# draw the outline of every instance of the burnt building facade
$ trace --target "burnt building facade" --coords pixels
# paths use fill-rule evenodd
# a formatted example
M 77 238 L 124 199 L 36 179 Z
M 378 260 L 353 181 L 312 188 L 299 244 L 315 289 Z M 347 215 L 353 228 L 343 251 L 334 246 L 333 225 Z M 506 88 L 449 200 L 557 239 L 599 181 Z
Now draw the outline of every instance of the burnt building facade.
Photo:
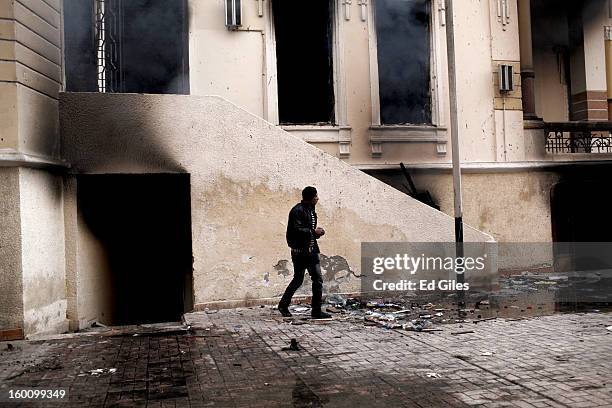
M 304 185 L 316 184 L 321 194 L 320 220 L 330 231 L 323 246 L 327 290 L 357 292 L 361 241 L 453 241 L 453 225 L 448 69 L 457 74 L 459 133 L 464 179 L 466 238 L 473 241 L 535 242 L 608 240 L 608 225 L 590 214 L 597 205 L 608 205 L 604 190 L 610 156 L 609 98 L 612 93 L 612 22 L 609 1 L 562 2 L 526 0 L 460 1 L 455 6 L 456 67 L 448 67 L 446 46 L 447 12 L 444 0 L 341 0 L 310 2 L 271 0 L 12 0 L 0 3 L 0 188 L 3 198 L 0 210 L 0 286 L 6 295 L 0 302 L 0 330 L 6 338 L 80 329 L 96 322 L 115 324 L 178 319 L 185 310 L 273 302 L 284 287 L 292 266 L 283 241 L 285 215 Z M 418 190 L 427 190 L 441 212 L 405 194 L 403 162 Z

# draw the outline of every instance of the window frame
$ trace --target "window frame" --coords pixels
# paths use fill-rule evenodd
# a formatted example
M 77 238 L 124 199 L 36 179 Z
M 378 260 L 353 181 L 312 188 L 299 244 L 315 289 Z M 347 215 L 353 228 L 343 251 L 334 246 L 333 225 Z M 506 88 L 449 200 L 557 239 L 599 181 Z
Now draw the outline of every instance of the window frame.
M 441 27 L 445 27 L 444 8 L 444 0 L 429 0 L 431 9 L 430 18 L 430 50 L 429 54 L 430 62 L 431 124 L 381 124 L 378 64 L 378 47 L 376 27 L 376 4 L 376 0 L 371 0 L 368 13 L 369 49 L 371 108 L 372 115 L 371 119 L 372 127 L 379 131 L 384 128 L 402 129 L 401 128 L 417 130 L 421 133 L 428 128 L 444 128 L 443 101 L 442 94 L 443 90 L 439 80 L 445 74 L 441 63 L 444 59 L 442 52 L 446 50 L 446 45 L 442 40 L 444 33 Z M 440 140 L 439 136 L 433 139 Z
M 264 112 L 266 120 L 310 142 L 325 143 L 339 143 L 339 156 L 344 157 L 350 155 L 349 146 L 351 142 L 351 130 L 347 122 L 346 79 L 344 49 L 344 40 L 345 20 L 342 11 L 343 0 L 328 0 L 330 5 L 332 45 L 332 75 L 334 98 L 334 123 L 323 125 L 308 124 L 298 125 L 280 125 L 279 114 L 275 32 L 274 19 L 272 8 L 272 1 L 288 1 L 286 0 L 272 0 L 267 2 L 266 9 L 266 60 L 271 62 L 267 65 L 266 77 L 267 81 Z

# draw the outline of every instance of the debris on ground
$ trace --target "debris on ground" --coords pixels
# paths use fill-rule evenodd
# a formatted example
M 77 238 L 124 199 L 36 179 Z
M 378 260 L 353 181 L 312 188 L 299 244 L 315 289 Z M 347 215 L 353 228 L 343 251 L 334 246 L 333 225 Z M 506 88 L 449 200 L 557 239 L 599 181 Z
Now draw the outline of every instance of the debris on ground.
M 404 330 L 417 331 L 422 331 L 432 325 L 428 320 L 415 319 L 403 325 Z
M 287 347 L 282 348 L 283 351 L 298 351 L 300 350 L 299 345 L 296 339 L 294 338 L 293 337 L 290 341 L 290 345 Z
M 439 373 L 433 372 L 428 372 L 427 374 L 426 372 L 426 377 L 429 378 L 442 378 L 442 377 Z
M 333 313 L 342 313 L 342 310 L 334 306 L 329 306 L 327 307 L 326 308 L 326 312 Z
M 110 369 L 100 368 L 102 369 L 97 369 L 89 370 L 88 372 L 90 375 L 97 376 L 104 374 L 112 374 L 116 373 L 117 369 L 115 368 L 108 368 Z
M 475 332 L 472 330 L 467 330 L 463 331 L 451 332 L 451 335 L 455 335 L 470 334 Z
M 497 319 L 508 321 L 518 321 L 528 318 L 553 314 L 559 311 L 578 311 L 574 299 L 579 295 L 594 302 L 583 302 L 582 310 L 591 311 L 593 307 L 604 307 L 608 310 L 612 299 L 609 295 L 612 284 L 612 277 L 608 278 L 599 273 L 557 273 L 525 271 L 508 275 L 500 273 L 497 277 L 494 288 L 471 291 L 464 294 L 465 298 L 460 301 L 458 292 L 446 291 L 409 293 L 383 298 L 352 297 L 333 293 L 326 296 L 322 309 L 327 312 L 333 314 L 334 320 L 347 321 L 366 326 L 375 326 L 393 330 L 416 332 L 444 331 L 442 327 L 449 324 L 486 324 Z M 290 310 L 298 314 L 288 323 L 297 325 L 318 323 L 316 320 L 305 319 L 303 315 L 310 314 L 311 308 L 308 304 L 291 305 Z M 474 333 L 473 329 L 450 333 L 454 335 Z M 612 331 L 612 325 L 606 329 Z
M 326 303 L 332 306 L 337 307 L 345 307 L 347 303 L 347 301 L 345 298 L 338 294 L 328 294 L 326 298 Z

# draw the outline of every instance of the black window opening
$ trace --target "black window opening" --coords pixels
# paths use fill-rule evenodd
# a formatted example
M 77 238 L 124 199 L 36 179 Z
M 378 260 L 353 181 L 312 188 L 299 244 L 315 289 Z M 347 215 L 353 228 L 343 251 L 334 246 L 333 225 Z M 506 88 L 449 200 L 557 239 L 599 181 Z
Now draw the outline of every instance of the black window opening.
M 327 1 L 304 2 L 281 0 L 274 0 L 273 5 L 276 45 L 279 119 L 281 124 L 333 124 L 335 120 L 334 107 L 332 44 L 332 18 L 331 3 Z
M 64 28 L 65 77 L 65 87 L 68 92 L 98 92 L 97 81 L 95 27 L 95 6 L 94 1 L 72 0 L 64 0 L 63 12 Z
M 379 83 L 380 115 L 381 124 L 431 124 L 430 36 L 431 14 L 430 0 L 376 0 L 375 5 Z
M 186 0 L 66 0 L 64 8 L 65 41 L 66 89 L 72 92 L 89 92 L 93 91 L 129 93 L 189 94 L 188 41 L 188 9 Z

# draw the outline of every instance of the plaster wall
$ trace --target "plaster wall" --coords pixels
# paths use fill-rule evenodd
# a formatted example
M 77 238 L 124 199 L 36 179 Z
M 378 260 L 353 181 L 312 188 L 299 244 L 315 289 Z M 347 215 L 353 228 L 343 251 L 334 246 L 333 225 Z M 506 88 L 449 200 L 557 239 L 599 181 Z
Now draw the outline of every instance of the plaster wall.
M 228 31 L 224 25 L 224 0 L 201 1 L 191 0 L 189 4 L 189 44 L 190 66 L 190 86 L 192 95 L 222 95 L 228 99 L 236 102 L 249 111 L 264 118 L 265 48 L 264 20 L 256 15 L 257 9 L 256 1 L 243 4 L 243 27 L 238 31 Z
M 461 149 L 461 160 L 466 161 L 496 161 L 496 149 L 494 136 L 495 121 L 493 101 L 494 93 L 492 77 L 491 20 L 489 2 L 474 0 L 461 1 L 461 7 L 455 6 L 455 23 L 457 28 L 455 33 L 457 78 L 458 115 Z
M 0 149 L 16 149 L 18 144 L 18 131 L 17 98 L 17 85 L 12 83 L 4 83 L 0 82 L 0 95 L 3 95 L 0 99 L 0 123 L 3 123 L 0 127 Z
M 18 101 L 19 133 L 19 151 L 25 153 L 41 156 L 45 156 L 54 159 L 59 159 L 59 126 L 58 101 L 40 93 L 19 84 L 17 85 Z
M 538 49 L 534 51 L 534 67 L 536 74 L 535 80 L 536 106 L 536 115 L 547 122 L 561 122 L 569 120 L 569 110 L 568 91 L 566 81 L 563 77 L 564 68 L 559 66 L 559 62 L 557 54 L 550 49 Z
M 509 19 L 503 23 L 501 17 L 498 18 L 498 0 L 489 0 L 489 21 L 491 29 L 491 52 L 493 60 L 520 61 L 519 31 L 517 1 L 508 1 L 508 13 Z M 463 27 L 465 30 L 467 27 Z
M 67 316 L 71 331 L 82 329 L 88 327 L 94 322 L 105 324 L 111 324 L 113 320 L 112 297 L 112 278 L 108 264 L 108 255 L 104 247 L 96 238 L 85 221 L 78 204 L 78 189 L 77 176 L 66 176 L 64 180 L 64 217 L 65 239 Z
M 240 31 L 230 32 L 224 26 L 223 1 L 190 1 L 190 81 L 192 95 L 220 95 L 252 113 L 277 124 L 274 35 L 269 5 L 265 1 L 261 18 L 257 13 L 257 1 L 243 3 L 244 22 Z M 496 117 L 494 113 L 494 92 L 492 60 L 519 61 L 517 11 L 513 1 L 509 4 L 510 20 L 506 26 L 497 21 L 496 1 L 465 0 L 456 9 L 457 76 L 459 81 L 460 121 L 463 161 L 499 161 L 496 128 Z M 335 96 L 338 100 L 337 118 L 342 117 L 340 110 L 346 109 L 346 124 L 350 129 L 350 155 L 344 159 L 354 165 L 396 164 L 400 161 L 416 163 L 439 163 L 450 162 L 450 142 L 446 154 L 439 154 L 433 141 L 385 141 L 381 157 L 373 157 L 370 143 L 373 102 L 375 86 L 373 86 L 376 43 L 371 35 L 376 32 L 372 11 L 374 0 L 366 5 L 365 19 L 361 19 L 361 8 L 354 2 L 347 5 L 339 0 L 333 0 L 334 10 L 339 16 L 335 23 L 336 50 L 334 56 L 336 84 Z M 444 17 L 439 8 L 441 0 L 433 0 L 432 7 L 432 63 L 434 68 L 432 87 L 439 106 L 439 128 L 449 128 L 447 65 Z M 339 156 L 338 142 L 341 132 L 339 126 L 331 133 L 311 127 L 295 133 L 330 154 Z M 522 135 L 518 122 L 509 125 L 508 129 L 519 132 L 511 137 L 517 144 Z M 345 18 L 346 7 L 350 8 L 350 19 Z
M 113 320 L 112 297 L 112 276 L 108 259 L 108 254 L 104 246 L 96 238 L 84 220 L 81 212 L 77 210 L 76 237 L 77 253 L 76 280 L 76 314 L 73 318 L 78 329 L 89 327 L 95 321 L 105 324 L 111 324 Z
M 19 168 L 19 177 L 22 251 L 24 327 L 24 333 L 28 335 L 63 332 L 67 331 L 66 307 L 65 252 L 62 183 L 62 177 L 40 170 Z
M 2 296 L 0 296 L 0 330 L 23 328 L 22 276 L 22 245 L 20 229 L 20 206 L 19 173 L 18 168 L 0 168 L 0 216 L 0 288 L 2 288 Z
M 3 125 L 0 131 L 0 148 L 15 150 L 24 153 L 53 158 L 57 158 L 59 146 L 58 125 L 58 93 L 61 88 L 62 45 L 61 34 L 61 0 L 8 0 L 0 3 L 0 96 L 0 120 Z
M 188 172 L 191 176 L 192 229 L 195 303 L 273 297 L 281 294 L 289 280 L 290 257 L 285 242 L 286 217 L 291 207 L 300 200 L 300 190 L 307 185 L 317 186 L 321 200 L 318 210 L 321 225 L 329 232 L 320 242 L 324 256 L 345 266 L 331 268 L 326 280 L 335 282 L 334 289 L 341 292 L 359 291 L 359 282 L 351 272 L 360 273 L 360 242 L 365 241 L 453 241 L 454 219 L 420 203 L 261 119 L 218 97 L 194 97 L 162 95 L 96 94 L 62 94 L 60 111 L 65 158 L 72 163 L 74 173 L 125 173 Z M 483 241 L 491 238 L 469 227 L 466 231 L 466 240 Z M 81 236 L 78 247 L 88 246 Z
M 369 25 L 373 23 L 370 18 L 364 23 L 355 13 L 349 21 L 342 21 L 344 35 L 341 39 L 344 45 L 344 56 L 345 60 L 344 69 L 346 88 L 346 101 L 347 123 L 351 128 L 351 136 L 350 157 L 346 160 L 351 163 L 366 163 L 372 161 L 368 130 L 372 123 L 372 97 L 370 83 L 371 79 L 369 29 Z M 333 155 L 338 155 L 336 145 L 334 150 L 326 150 Z M 395 148 L 406 151 L 401 145 Z M 342 7 L 339 11 L 342 15 Z M 370 8 L 375 6 L 371 3 Z
M 479 173 L 474 172 L 464 173 L 462 178 L 464 222 L 492 236 L 498 243 L 552 243 L 550 192 L 552 187 L 559 179 L 559 175 L 553 172 L 535 171 L 518 171 L 513 172 Z M 452 215 L 454 211 L 452 193 L 452 175 L 448 173 L 426 173 L 414 170 L 411 174 L 418 189 L 429 191 L 443 212 Z M 528 254 L 529 245 L 517 245 L 505 246 L 501 245 L 501 249 L 517 251 L 513 256 L 506 255 L 500 262 L 500 269 L 536 266 L 544 264 L 552 264 L 552 252 L 548 252 L 549 246 L 536 246 L 538 250 Z M 375 175 L 387 183 L 403 190 L 401 184 L 405 182 L 403 176 L 394 171 Z
M 609 6 L 608 2 L 599 0 L 589 0 L 584 2 L 582 15 L 584 35 L 584 49 L 585 75 L 586 89 L 580 89 L 572 90 L 573 93 L 586 90 L 592 90 L 599 91 L 607 89 L 606 76 L 605 56 L 604 33 L 604 26 L 609 25 L 611 21 L 609 13 Z
M 525 160 L 527 144 L 524 132 L 523 115 L 523 111 L 513 110 L 495 110 L 495 138 L 497 155 L 496 160 L 502 162 L 521 161 Z
M 572 17 L 572 11 L 566 7 L 552 8 L 547 5 L 536 8 L 532 25 L 534 44 L 534 60 L 536 76 L 536 111 L 538 116 L 549 122 L 569 120 L 569 109 L 567 75 L 562 56 L 561 49 L 570 47 L 568 17 Z M 605 91 L 607 87 L 606 83 L 605 62 L 604 27 L 611 23 L 606 2 L 599 0 L 584 1 L 581 13 L 581 21 L 572 24 L 581 29 L 584 37 L 581 43 L 575 45 L 571 57 L 571 93 L 576 95 L 586 91 Z M 600 109 L 606 102 L 590 101 L 591 108 L 596 104 Z
M 67 305 L 66 316 L 69 321 L 70 331 L 79 330 L 78 321 L 77 294 L 77 275 L 78 237 L 77 214 L 76 178 L 72 176 L 65 176 L 63 182 L 64 223 L 65 243 L 65 263 L 66 295 Z

